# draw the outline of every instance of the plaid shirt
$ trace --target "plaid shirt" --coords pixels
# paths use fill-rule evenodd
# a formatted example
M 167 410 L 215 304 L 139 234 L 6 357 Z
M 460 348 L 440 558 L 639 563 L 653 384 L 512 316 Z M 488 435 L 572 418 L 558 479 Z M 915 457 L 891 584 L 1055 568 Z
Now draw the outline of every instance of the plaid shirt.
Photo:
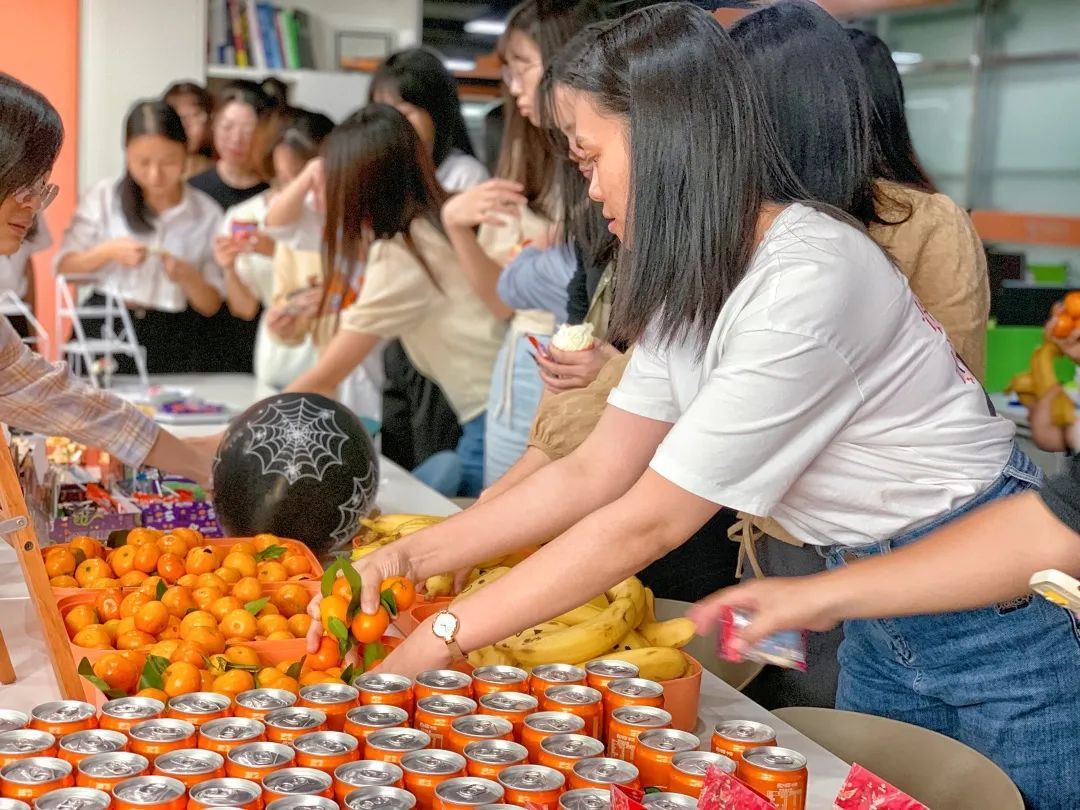
M 53 365 L 24 345 L 6 318 L 0 317 L 0 421 L 20 428 L 50 435 L 63 435 L 90 446 L 104 449 L 131 466 L 141 464 L 154 444 L 159 430 L 156 423 L 130 404 L 108 393 L 94 389 L 72 377 L 64 363 Z

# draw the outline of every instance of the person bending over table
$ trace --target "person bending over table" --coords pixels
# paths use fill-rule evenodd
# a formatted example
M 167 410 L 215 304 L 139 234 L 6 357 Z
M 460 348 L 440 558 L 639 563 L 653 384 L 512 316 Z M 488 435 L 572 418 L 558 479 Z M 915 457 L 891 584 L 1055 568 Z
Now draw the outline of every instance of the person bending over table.
M 438 615 L 421 624 L 384 662 L 385 670 L 408 675 L 446 665 L 461 651 L 474 651 L 579 605 L 685 541 L 722 505 L 773 518 L 798 539 L 820 547 L 832 565 L 912 544 L 935 528 L 989 501 L 1039 486 L 1042 474 L 1014 445 L 1012 423 L 989 413 L 983 391 L 882 250 L 850 218 L 808 199 L 778 152 L 751 73 L 722 28 L 704 11 L 685 3 L 666 3 L 634 11 L 600 32 L 573 72 L 577 142 L 593 172 L 590 190 L 623 243 L 612 321 L 618 336 L 637 343 L 630 364 L 596 429 L 577 450 L 504 494 L 358 560 L 364 610 L 375 611 L 381 579 L 400 574 L 417 581 L 538 543 L 548 543 L 504 576 Z M 1080 782 L 1075 742 L 1080 732 L 1079 647 L 1071 614 L 1037 599 L 1021 609 L 1002 606 L 889 624 L 849 622 L 841 655 L 839 707 L 893 717 L 942 731 L 986 753 L 1009 773 L 1031 805 L 1046 810 L 1073 808 L 1057 787 Z M 706 98 L 687 105 L 687 94 Z
M 73 379 L 64 363 L 54 365 L 25 346 L 6 318 L 0 318 L 0 422 L 40 433 L 64 435 L 91 446 L 101 447 L 133 467 L 146 463 L 207 484 L 214 448 L 209 441 L 182 442 L 126 401 Z M 63 127 L 57 111 L 43 95 L 9 75 L 0 73 L 0 256 L 16 254 L 38 215 L 55 198 L 59 188 L 48 180 L 63 139 Z

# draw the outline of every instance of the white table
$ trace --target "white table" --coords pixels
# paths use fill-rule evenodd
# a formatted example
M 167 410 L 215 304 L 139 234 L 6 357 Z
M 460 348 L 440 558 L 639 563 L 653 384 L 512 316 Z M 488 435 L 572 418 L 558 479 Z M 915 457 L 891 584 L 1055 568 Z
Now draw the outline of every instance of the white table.
M 39 703 L 58 698 L 58 689 L 49 664 L 44 642 L 13 550 L 0 543 L 0 622 L 18 678 L 15 684 L 0 688 L 0 707 L 27 710 Z M 710 673 L 703 672 L 698 732 L 707 748 L 713 724 L 722 720 L 755 720 L 767 723 L 776 730 L 779 745 L 798 750 L 807 757 L 809 774 L 807 810 L 829 810 L 849 769 L 848 765 Z M 445 515 L 458 511 L 453 503 L 419 482 L 397 465 L 383 458 L 378 501 L 382 511 Z M 245 375 L 208 375 L 200 377 L 177 376 L 157 378 L 154 382 L 192 388 L 201 396 L 241 410 L 270 392 Z M 221 424 L 169 429 L 181 435 L 204 435 L 222 430 Z

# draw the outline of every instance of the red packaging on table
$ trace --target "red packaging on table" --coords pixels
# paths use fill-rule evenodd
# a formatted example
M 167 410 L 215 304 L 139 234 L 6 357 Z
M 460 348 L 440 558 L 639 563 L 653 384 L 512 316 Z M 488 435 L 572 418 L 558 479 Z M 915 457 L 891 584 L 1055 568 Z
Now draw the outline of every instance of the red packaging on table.
M 860 765 L 854 763 L 834 803 L 835 810 L 929 810 L 928 807 L 869 771 Z
M 726 607 L 722 616 L 717 641 L 717 651 L 722 659 L 735 662 L 746 660 L 805 672 L 807 668 L 807 652 L 808 634 L 804 631 L 781 631 L 758 641 L 753 646 L 739 654 L 734 651 L 733 642 L 738 632 L 748 626 L 752 620 L 752 614 L 744 610 Z
M 698 800 L 698 810 L 776 810 L 776 806 L 765 797 L 733 776 L 715 767 L 708 767 L 701 794 Z
M 610 810 L 644 810 L 644 806 L 642 802 L 644 795 L 644 791 L 622 785 L 612 785 L 610 789 Z

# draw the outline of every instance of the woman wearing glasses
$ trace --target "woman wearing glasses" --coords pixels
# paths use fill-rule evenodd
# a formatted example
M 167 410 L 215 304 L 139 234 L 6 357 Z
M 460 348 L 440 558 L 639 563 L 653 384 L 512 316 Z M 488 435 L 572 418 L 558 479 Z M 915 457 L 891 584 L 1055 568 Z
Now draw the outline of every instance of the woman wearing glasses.
M 22 344 L 6 319 L 0 318 L 0 422 L 47 434 L 60 434 L 106 450 L 130 465 L 148 464 L 207 483 L 213 449 L 181 442 L 128 403 L 74 380 L 63 365 L 54 366 Z M 0 73 L 0 258 L 17 254 L 38 216 L 58 194 L 58 187 L 48 181 L 63 139 L 63 128 L 56 110 L 41 94 L 10 76 Z
M 138 342 L 145 350 L 149 373 L 184 373 L 197 367 L 194 356 L 196 342 L 186 312 L 189 308 L 206 317 L 215 314 L 221 306 L 223 281 L 212 254 L 213 238 L 222 214 L 209 196 L 184 184 L 183 173 L 187 152 L 186 134 L 177 113 L 162 101 L 146 101 L 135 104 L 125 123 L 126 171 L 122 178 L 102 180 L 83 194 L 54 261 L 58 274 L 94 277 L 95 296 L 90 303 L 103 306 L 106 294 L 121 298 L 130 310 Z M 130 357 L 118 357 L 119 372 L 132 374 L 135 364 Z M 101 319 L 84 323 L 88 336 L 98 336 L 103 327 Z

